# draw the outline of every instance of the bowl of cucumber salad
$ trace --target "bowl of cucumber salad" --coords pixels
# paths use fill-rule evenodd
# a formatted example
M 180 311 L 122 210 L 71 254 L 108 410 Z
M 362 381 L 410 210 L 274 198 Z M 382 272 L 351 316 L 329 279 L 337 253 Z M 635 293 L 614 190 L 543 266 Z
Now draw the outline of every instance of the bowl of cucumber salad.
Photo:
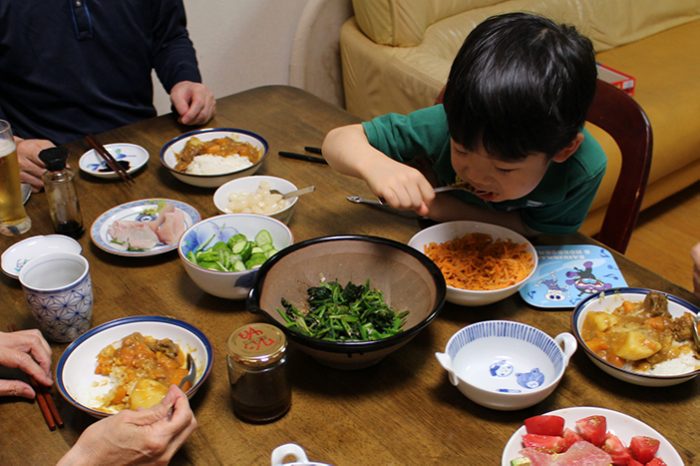
M 199 288 L 205 292 L 218 297 L 230 299 L 245 299 L 254 282 L 257 269 L 272 256 L 293 243 L 292 231 L 282 222 L 271 217 L 257 214 L 221 214 L 220 215 L 203 220 L 193 225 L 182 235 L 178 247 L 178 252 L 186 272 Z

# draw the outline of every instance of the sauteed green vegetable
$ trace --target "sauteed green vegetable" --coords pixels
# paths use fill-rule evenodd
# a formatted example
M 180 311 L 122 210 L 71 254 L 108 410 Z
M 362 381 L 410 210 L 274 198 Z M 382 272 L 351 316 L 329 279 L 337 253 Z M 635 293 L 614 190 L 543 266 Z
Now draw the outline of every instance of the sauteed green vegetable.
M 350 282 L 344 287 L 336 281 L 324 282 L 318 286 L 308 288 L 307 293 L 308 311 L 301 311 L 286 299 L 282 298 L 283 309 L 278 309 L 288 328 L 304 335 L 328 341 L 365 341 L 382 339 L 401 333 L 408 311 L 396 312 L 385 302 L 382 290 L 372 289 L 368 280 L 364 285 L 357 285 Z

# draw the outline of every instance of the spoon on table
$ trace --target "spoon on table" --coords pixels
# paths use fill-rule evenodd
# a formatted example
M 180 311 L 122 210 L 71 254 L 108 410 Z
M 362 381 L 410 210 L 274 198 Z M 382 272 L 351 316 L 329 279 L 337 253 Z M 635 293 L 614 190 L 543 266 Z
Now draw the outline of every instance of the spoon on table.
M 185 387 L 186 383 L 189 382 L 187 389 L 191 388 L 194 384 L 196 375 L 196 364 L 192 355 L 188 353 L 187 358 L 187 366 L 188 372 L 181 380 L 178 385 L 179 388 L 183 390 L 187 390 L 183 387 Z
M 273 194 L 278 194 L 282 195 L 282 199 L 288 199 L 300 196 L 315 191 L 315 186 L 311 185 L 297 190 L 286 193 L 282 193 L 274 188 L 269 191 Z

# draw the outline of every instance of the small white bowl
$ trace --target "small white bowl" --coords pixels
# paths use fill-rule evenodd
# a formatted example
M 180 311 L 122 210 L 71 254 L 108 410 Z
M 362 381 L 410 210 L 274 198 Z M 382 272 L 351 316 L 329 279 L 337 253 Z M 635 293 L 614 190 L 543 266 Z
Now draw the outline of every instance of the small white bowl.
M 56 366 L 56 384 L 58 390 L 66 401 L 75 407 L 96 417 L 105 417 L 111 414 L 95 409 L 102 404 L 102 399 L 112 388 L 108 378 L 94 373 L 99 352 L 108 345 L 117 343 L 124 337 L 136 332 L 159 339 L 169 338 L 182 349 L 193 356 L 197 369 L 195 381 L 186 394 L 190 399 L 205 381 L 212 369 L 213 356 L 211 344 L 202 331 L 187 323 L 176 319 L 159 316 L 133 316 L 110 321 L 96 327 L 83 334 L 65 349 Z
M 261 166 L 267 156 L 269 147 L 267 141 L 259 135 L 253 132 L 241 129 L 227 128 L 209 128 L 189 132 L 176 137 L 167 142 L 160 151 L 160 163 L 171 172 L 175 178 L 183 182 L 194 186 L 210 188 L 219 187 L 224 183 L 233 179 L 254 174 Z M 211 175 L 198 175 L 176 170 L 177 159 L 175 154 L 181 152 L 189 139 L 195 136 L 202 141 L 207 141 L 218 138 L 229 137 L 237 141 L 249 143 L 258 149 L 262 155 L 252 166 L 226 173 Z
M 494 239 L 505 240 L 510 240 L 516 243 L 523 243 L 527 245 L 527 249 L 532 255 L 534 261 L 532 270 L 524 279 L 513 285 L 504 288 L 493 290 L 470 290 L 458 288 L 447 285 L 446 301 L 463 306 L 484 306 L 502 300 L 516 293 L 534 274 L 538 264 L 538 256 L 535 248 L 530 241 L 518 233 L 504 227 L 480 222 L 468 221 L 452 221 L 434 225 L 420 231 L 409 240 L 408 245 L 424 253 L 427 245 L 431 243 L 443 243 L 463 236 L 470 233 L 482 233 L 491 235 Z
M 642 288 L 634 288 L 627 287 L 607 290 L 589 297 L 578 304 L 572 313 L 572 330 L 580 345 L 594 364 L 608 374 L 620 380 L 637 385 L 652 387 L 661 387 L 679 384 L 692 379 L 700 375 L 700 369 L 675 375 L 650 375 L 616 367 L 600 357 L 587 346 L 581 335 L 582 327 L 588 312 L 595 311 L 611 312 L 625 301 L 631 301 L 636 302 L 643 301 L 647 294 L 653 290 Z M 662 293 L 667 297 L 669 313 L 675 318 L 685 313 L 699 314 L 700 310 L 692 304 L 682 299 L 667 293 Z
M 480 322 L 467 326 L 453 335 L 448 342 L 444 353 L 434 353 L 440 363 L 447 371 L 451 382 L 467 397 L 479 405 L 498 410 L 518 410 L 537 404 L 551 394 L 558 385 L 577 346 L 575 338 L 570 333 L 562 333 L 553 338 L 535 327 L 512 321 L 495 320 Z
M 127 143 L 115 143 L 103 145 L 116 161 L 125 161 L 129 162 L 129 168 L 126 173 L 131 174 L 137 171 L 147 163 L 150 155 L 146 149 L 138 145 Z M 93 149 L 83 153 L 79 160 L 79 166 L 80 170 L 93 176 L 106 179 L 118 179 L 119 175 L 113 171 L 101 171 L 109 168 L 101 157 Z
M 248 193 L 254 193 L 262 182 L 267 182 L 270 188 L 278 191 L 283 194 L 299 189 L 294 184 L 287 180 L 282 178 L 271 176 L 256 175 L 239 178 L 227 182 L 219 187 L 214 194 L 213 199 L 214 204 L 221 213 L 232 213 L 228 207 L 230 194 L 235 192 Z M 265 215 L 275 218 L 285 223 L 288 223 L 292 215 L 295 206 L 299 198 L 295 197 L 287 201 L 287 205 L 282 209 Z
M 226 241 L 237 233 L 242 233 L 251 241 L 259 231 L 265 229 L 271 234 L 275 248 L 279 251 L 293 244 L 293 236 L 291 230 L 283 223 L 271 217 L 254 214 L 225 214 L 203 220 L 190 227 L 181 237 L 178 248 L 178 253 L 187 274 L 203 291 L 218 297 L 230 299 L 245 299 L 254 283 L 258 267 L 240 272 L 224 272 L 206 269 L 192 262 L 186 257 L 189 252 L 195 250 L 207 241 L 214 235 L 215 239 L 209 243 L 209 248 L 218 241 Z
M 4 251 L 1 256 L 1 261 L 2 271 L 11 278 L 18 279 L 20 271 L 25 264 L 32 259 L 41 255 L 58 252 L 65 252 L 77 254 L 81 254 L 82 248 L 77 241 L 70 237 L 58 234 L 52 234 L 48 235 L 40 235 L 27 238 L 14 244 Z

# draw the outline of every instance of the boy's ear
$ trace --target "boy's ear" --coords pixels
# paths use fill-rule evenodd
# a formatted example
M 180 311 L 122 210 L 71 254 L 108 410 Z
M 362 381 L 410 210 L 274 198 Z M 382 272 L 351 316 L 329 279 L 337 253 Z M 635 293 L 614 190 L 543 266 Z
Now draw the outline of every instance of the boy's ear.
M 584 139 L 584 136 L 582 132 L 579 132 L 571 142 L 565 147 L 558 152 L 551 160 L 557 163 L 561 163 L 565 161 L 572 155 L 577 151 Z

